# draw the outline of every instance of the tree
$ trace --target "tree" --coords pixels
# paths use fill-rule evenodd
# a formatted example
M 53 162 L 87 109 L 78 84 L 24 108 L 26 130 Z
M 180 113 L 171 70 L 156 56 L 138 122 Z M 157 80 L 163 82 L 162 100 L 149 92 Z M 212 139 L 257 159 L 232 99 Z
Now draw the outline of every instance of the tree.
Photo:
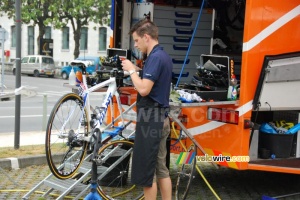
M 107 23 L 107 21 L 109 13 L 109 8 L 111 3 L 110 0 L 71 0 L 73 1 L 66 0 L 62 0 L 62 2 L 56 1 L 52 4 L 51 4 L 49 8 L 51 12 L 55 14 L 46 21 L 50 23 L 51 22 L 55 28 L 61 28 L 65 26 L 70 22 L 74 33 L 73 37 L 75 42 L 74 54 L 74 58 L 77 58 L 79 55 L 79 49 L 80 45 L 79 45 L 81 34 L 82 27 L 87 26 L 91 22 L 102 25 L 103 23 Z
M 13 17 L 15 13 L 14 14 L 15 8 L 14 10 L 15 6 L 15 0 L 1 0 L 0 3 L 0 16 L 3 16 L 3 13 L 7 14 L 9 18 L 12 18 Z
M 45 33 L 45 29 L 47 24 L 43 23 L 48 19 L 51 19 L 53 15 L 49 10 L 50 5 L 59 0 L 22 0 L 21 3 L 22 3 L 21 8 L 21 18 L 23 23 L 28 24 L 33 23 L 34 27 L 37 24 L 39 28 L 39 33 L 37 38 L 38 50 L 39 48 L 40 42 L 40 38 L 44 38 L 43 37 Z M 15 0 L 1 0 L 0 5 L 0 11 L 2 11 L 7 14 L 9 18 L 14 18 L 15 14 Z

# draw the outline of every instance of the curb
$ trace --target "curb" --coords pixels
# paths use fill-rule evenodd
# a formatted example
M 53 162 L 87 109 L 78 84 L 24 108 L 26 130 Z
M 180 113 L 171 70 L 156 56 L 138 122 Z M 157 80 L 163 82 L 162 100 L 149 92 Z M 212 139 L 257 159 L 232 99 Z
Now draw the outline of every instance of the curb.
M 15 158 L 17 157 L 13 157 L 0 159 L 0 168 L 5 169 L 11 170 L 12 169 L 16 169 L 25 168 L 34 165 L 46 165 L 47 163 L 46 155 L 45 154 L 41 154 L 39 155 L 30 156 Z M 54 162 L 55 162 L 59 163 L 61 160 L 63 156 L 64 155 L 56 155 L 54 158 Z
M 46 156 L 43 154 L 41 155 L 29 156 L 17 158 L 13 157 L 8 158 L 0 159 L 0 167 L 4 169 L 9 169 L 7 170 L 16 169 L 25 168 L 30 166 L 33 165 L 40 165 L 47 164 Z

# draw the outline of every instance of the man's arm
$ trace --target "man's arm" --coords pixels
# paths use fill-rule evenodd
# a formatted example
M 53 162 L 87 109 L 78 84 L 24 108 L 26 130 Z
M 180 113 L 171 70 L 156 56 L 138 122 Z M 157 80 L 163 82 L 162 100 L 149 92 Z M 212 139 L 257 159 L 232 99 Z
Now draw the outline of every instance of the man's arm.
M 141 96 L 145 96 L 149 94 L 154 84 L 154 82 L 148 79 L 141 79 L 136 72 L 130 75 L 131 77 L 131 79 L 136 89 L 139 93 Z M 126 71 L 131 71 L 133 70 L 135 71 L 140 68 L 138 68 L 130 61 L 126 59 L 122 61 L 122 69 Z
M 142 97 L 143 96 L 147 96 L 150 92 L 154 84 L 155 83 L 151 80 L 147 79 L 141 79 L 138 75 L 137 73 L 133 73 L 132 75 L 131 73 L 131 79 L 136 89 Z

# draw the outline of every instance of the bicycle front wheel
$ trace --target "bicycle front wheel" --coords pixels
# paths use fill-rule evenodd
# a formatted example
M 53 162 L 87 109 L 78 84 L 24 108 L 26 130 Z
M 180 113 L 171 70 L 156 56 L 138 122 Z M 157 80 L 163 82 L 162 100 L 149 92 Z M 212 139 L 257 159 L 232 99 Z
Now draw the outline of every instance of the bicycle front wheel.
M 76 171 L 82 162 L 86 153 L 87 147 L 87 143 L 81 139 L 88 134 L 88 118 L 86 110 L 83 105 L 81 97 L 74 93 L 69 93 L 60 98 L 54 107 L 50 115 L 47 126 L 46 135 L 45 148 L 47 161 L 50 169 L 54 176 L 60 179 L 64 179 L 71 178 L 76 172 Z
M 133 150 L 133 143 L 129 141 L 122 140 L 120 141 L 116 141 L 110 142 L 101 147 L 98 154 L 98 159 L 102 159 L 101 160 L 102 165 L 98 167 L 97 173 L 98 177 L 97 184 L 98 182 L 98 191 L 101 196 L 106 200 L 115 199 L 143 199 L 143 188 L 135 185 L 131 183 L 132 156 Z
M 194 158 L 190 164 L 182 164 L 177 173 L 178 173 L 177 177 L 175 194 L 176 200 L 183 200 L 187 199 L 188 192 L 190 188 L 191 184 L 192 179 L 193 181 L 194 175 L 196 162 L 197 148 L 195 144 L 194 145 L 190 147 L 188 151 L 185 153 L 194 153 L 195 157 Z

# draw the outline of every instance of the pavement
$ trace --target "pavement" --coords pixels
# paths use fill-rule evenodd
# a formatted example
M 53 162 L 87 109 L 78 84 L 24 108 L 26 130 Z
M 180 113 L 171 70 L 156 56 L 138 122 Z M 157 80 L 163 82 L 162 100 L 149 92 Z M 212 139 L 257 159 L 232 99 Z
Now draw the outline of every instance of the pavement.
M 46 160 L 45 155 L 35 155 L 33 156 L 26 156 L 18 158 L 12 157 L 0 159 L 0 168 L 5 169 L 17 169 L 27 167 L 34 164 L 46 164 Z M 45 143 L 45 131 L 38 131 L 36 132 L 20 132 L 20 142 L 19 146 L 43 144 Z M 14 90 L 10 88 L 3 88 L 3 92 L 0 87 L 0 101 L 9 101 L 14 99 L 16 94 L 19 94 L 26 97 L 31 97 L 37 95 L 35 91 L 25 87 L 20 87 L 22 88 Z M 12 133 L 0 133 L 0 147 L 14 147 L 15 133 L 11 132 Z
M 278 197 L 282 195 L 287 195 L 296 194 L 282 199 L 295 200 L 300 198 L 299 192 L 300 184 L 299 175 L 247 170 L 241 171 L 228 168 L 216 168 L 210 164 L 201 162 L 197 164 L 200 168 L 201 172 L 204 176 L 214 191 L 222 200 L 243 199 L 247 200 L 260 199 L 265 195 L 268 197 Z M 34 155 L 17 158 L 10 158 L 0 159 L 0 199 L 22 199 L 22 197 L 50 174 L 49 168 L 46 161 L 45 155 Z M 195 172 L 195 178 L 193 179 L 187 200 L 196 200 L 217 199 L 209 187 L 197 172 Z M 39 144 L 44 144 L 45 133 L 41 131 L 39 132 L 20 132 L 20 146 Z M 14 133 L 7 133 L 5 134 L 0 134 L 0 147 L 14 147 Z M 170 170 L 174 195 L 177 175 L 176 155 L 171 155 Z M 36 192 L 31 194 L 29 199 L 38 199 L 50 188 L 43 184 Z M 59 192 L 55 190 L 46 198 L 47 200 L 56 199 Z M 72 199 L 77 193 L 70 193 L 66 199 Z M 156 199 L 161 200 L 160 196 Z
M 198 163 L 202 173 L 210 185 L 214 192 L 218 195 L 219 199 L 226 200 L 257 200 L 262 199 L 263 195 L 270 197 L 277 197 L 285 195 L 290 195 L 279 199 L 294 200 L 298 200 L 300 197 L 299 193 L 300 183 L 299 175 L 247 170 L 241 171 L 228 168 L 221 168 L 217 169 L 208 163 Z M 0 199 L 13 200 L 21 199 L 25 194 L 43 180 L 49 175 L 49 167 L 45 164 L 33 165 L 15 170 L 0 169 Z M 213 200 L 217 199 L 216 197 L 205 182 L 197 172 L 195 172 L 188 195 L 187 200 Z M 39 198 L 50 188 L 43 185 L 36 190 L 37 191 L 29 196 L 29 200 L 34 200 L 38 199 L 49 200 L 56 199 L 59 192 L 55 190 L 51 191 L 51 194 L 45 198 Z M 178 166 L 176 164 L 176 157 L 172 155 L 171 160 L 170 172 L 173 186 L 173 197 L 174 197 Z M 72 199 L 76 193 L 70 193 L 66 199 Z M 162 199 L 158 193 L 158 200 Z
M 46 159 L 45 155 L 29 155 L 31 156 L 15 157 L 11 157 L 0 159 L 0 167 L 4 169 L 16 169 L 23 168 L 27 167 L 31 165 L 35 165 L 46 164 Z M 20 135 L 20 142 L 19 146 L 21 147 L 23 146 L 32 145 L 45 144 L 45 132 L 39 131 L 41 132 L 21 132 Z M 15 133 L 1 133 L 0 136 L 0 147 L 9 147 L 14 148 Z

